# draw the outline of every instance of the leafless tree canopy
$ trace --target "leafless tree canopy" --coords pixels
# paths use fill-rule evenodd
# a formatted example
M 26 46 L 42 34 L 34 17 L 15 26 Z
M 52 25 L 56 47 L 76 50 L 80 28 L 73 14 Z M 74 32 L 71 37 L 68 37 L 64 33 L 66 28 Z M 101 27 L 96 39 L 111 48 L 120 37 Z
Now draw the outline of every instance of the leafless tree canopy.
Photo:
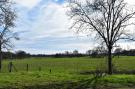
M 14 23 L 16 16 L 14 9 L 12 8 L 13 6 L 12 7 L 13 3 L 11 2 L 9 1 L 11 0 L 0 0 L 0 71 L 2 67 L 2 49 L 8 49 L 13 47 L 12 42 L 11 44 L 11 39 L 14 38 L 19 39 L 15 36 L 17 35 L 11 31 L 11 28 L 15 26 L 15 23 Z
M 130 29 L 126 29 L 126 27 L 130 25 L 134 25 L 134 23 L 129 21 L 135 14 L 135 12 L 130 9 L 130 11 L 127 7 L 126 9 L 127 3 L 124 3 L 124 0 L 94 0 L 93 2 L 90 0 L 85 1 L 87 2 L 82 2 L 78 0 L 70 0 L 70 5 L 69 3 L 70 10 L 68 13 L 68 14 L 74 21 L 72 28 L 73 27 L 77 28 L 77 31 L 85 30 L 89 30 L 91 32 L 96 32 L 99 37 L 98 38 L 105 42 L 107 46 L 113 45 L 119 40 L 122 39 L 128 39 L 133 40 L 133 37 L 129 32 Z
M 72 27 L 73 28 L 77 29 L 78 32 L 83 31 L 94 32 L 92 33 L 97 34 L 96 36 L 100 41 L 100 42 L 105 44 L 108 50 L 108 57 L 109 61 L 111 61 L 111 53 L 114 46 L 116 42 L 122 39 L 130 40 L 134 40 L 134 34 L 131 34 L 135 31 L 131 31 L 135 28 L 130 28 L 128 27 L 134 25 L 132 18 L 134 18 L 135 12 L 132 8 L 129 8 L 127 3 L 124 2 L 124 0 L 83 0 L 69 0 L 68 8 L 68 16 L 70 16 L 73 21 L 74 21 Z M 110 67 L 111 67 L 111 63 L 110 62 Z
M 15 26 L 15 23 L 14 23 L 16 16 L 14 9 L 12 7 L 12 3 L 8 0 L 0 0 L 0 40 L 1 48 L 6 48 L 7 49 L 12 47 L 13 46 L 11 42 L 9 41 L 13 38 L 16 38 L 16 34 L 15 34 L 9 29 Z

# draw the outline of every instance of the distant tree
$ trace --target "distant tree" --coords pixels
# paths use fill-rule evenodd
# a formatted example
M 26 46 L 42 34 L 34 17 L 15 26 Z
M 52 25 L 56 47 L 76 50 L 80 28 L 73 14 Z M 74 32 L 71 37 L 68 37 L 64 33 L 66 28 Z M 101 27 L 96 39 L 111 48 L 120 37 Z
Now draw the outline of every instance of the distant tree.
M 107 50 L 102 46 L 96 46 L 98 47 L 94 47 L 91 51 L 91 56 L 94 57 L 103 57 L 107 54 Z
M 12 48 L 13 46 L 12 42 L 11 44 L 11 39 L 13 38 L 18 39 L 17 36 L 17 34 L 12 32 L 10 29 L 15 26 L 15 23 L 14 22 L 16 18 L 16 14 L 14 9 L 13 8 L 13 3 L 8 0 L 0 0 L 0 71 L 2 67 L 2 49 L 7 49 L 5 50 Z
M 68 8 L 68 16 L 70 16 L 73 21 L 73 25 L 70 27 L 77 30 L 77 32 L 86 32 L 91 35 L 92 33 L 96 34 L 96 36 L 95 38 L 100 41 L 102 45 L 105 45 L 108 51 L 108 74 L 112 74 L 112 51 L 115 46 L 116 43 L 120 40 L 134 40 L 134 35 L 135 35 L 132 30 L 133 29 L 127 29 L 128 26 L 134 25 L 133 20 L 131 21 L 135 14 L 135 11 L 130 7 L 131 8 L 127 8 L 127 3 L 124 2 L 124 0 L 67 0 L 69 1 Z
M 95 48 L 95 49 L 99 55 L 105 55 L 107 52 L 106 48 L 103 46 L 99 46 Z
M 5 59 L 12 59 L 14 55 L 14 53 L 10 52 L 5 51 L 7 52 L 2 52 L 2 58 Z
M 65 55 L 69 55 L 69 52 L 67 51 L 65 51 Z
M 98 56 L 98 51 L 96 50 L 92 50 L 91 55 L 91 57 L 95 57 L 94 58 Z
M 78 50 L 74 50 L 73 53 L 74 55 L 78 55 L 79 54 Z
M 27 53 L 24 51 L 20 50 L 16 52 L 17 59 L 18 58 L 23 58 L 27 57 Z
M 86 50 L 86 53 L 89 57 L 92 53 L 92 50 L 88 50 L 87 52 Z
M 116 48 L 114 52 L 115 53 L 123 52 L 121 51 L 124 49 L 121 48 Z
M 119 58 L 120 53 L 123 51 L 122 48 L 118 48 L 117 49 L 116 48 L 114 52 Z

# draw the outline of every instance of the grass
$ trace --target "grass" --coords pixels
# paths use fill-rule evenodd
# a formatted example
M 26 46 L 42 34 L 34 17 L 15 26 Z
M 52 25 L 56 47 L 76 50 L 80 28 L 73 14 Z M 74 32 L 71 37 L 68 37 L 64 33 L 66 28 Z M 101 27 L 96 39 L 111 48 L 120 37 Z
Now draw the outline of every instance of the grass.
M 51 68 L 52 72 L 74 72 L 72 73 L 79 71 L 94 70 L 95 70 L 95 68 L 101 64 L 105 64 L 104 61 L 105 63 L 104 59 L 100 59 L 96 58 L 92 59 L 88 57 L 81 57 L 79 58 L 30 58 L 22 60 L 14 60 L 12 61 L 14 65 L 17 69 L 19 71 L 26 71 L 26 65 L 29 64 L 29 70 L 32 71 L 38 71 L 39 67 L 41 67 L 41 70 L 44 71 L 48 72 Z M 7 68 L 10 61 L 8 59 L 7 61 L 3 61 L 3 67 L 2 71 L 4 72 L 8 72 Z
M 86 75 L 74 74 L 56 73 L 50 74 L 43 72 L 19 72 L 15 73 L 1 73 L 0 76 L 0 89 L 88 89 L 88 87 L 92 87 L 94 83 L 90 80 L 93 78 L 93 75 Z M 109 75 L 98 79 L 96 86 L 101 87 L 103 88 L 96 88 L 99 89 L 118 89 L 122 87 L 124 87 L 126 89 L 134 89 L 135 87 L 135 75 L 115 75 L 109 76 Z
M 22 60 L 12 60 L 12 61 L 18 72 L 15 72 L 14 69 L 12 73 L 9 73 L 8 70 L 8 65 L 11 60 L 8 60 L 3 61 L 3 64 L 2 73 L 0 73 L 0 89 L 86 89 L 93 86 L 95 82 L 92 81 L 94 80 L 90 80 L 93 78 L 93 75 L 88 75 L 80 74 L 80 72 L 91 71 L 98 69 L 96 68 L 101 68 L 101 69 L 105 68 L 107 62 L 105 58 L 96 58 L 84 57 L 81 57 L 77 58 L 30 58 Z M 101 87 L 97 89 L 135 89 L 135 75 L 128 75 L 122 74 L 120 75 L 114 75 L 110 76 L 108 75 L 104 77 L 98 79 L 97 84 Z M 135 57 L 129 56 L 131 57 L 125 56 L 123 56 L 119 58 L 115 57 L 113 60 L 114 65 L 115 63 L 115 68 L 118 70 L 135 70 Z M 29 64 L 29 70 L 27 73 L 26 69 L 26 65 Z M 39 67 L 41 67 L 41 71 L 39 71 Z M 52 72 L 50 74 L 50 68 Z
M 50 72 L 49 71 L 51 68 L 52 72 L 72 72 L 72 73 L 84 71 L 91 71 L 101 67 L 105 68 L 105 67 L 107 63 L 107 62 L 106 58 L 96 58 L 84 57 L 81 57 L 77 58 L 30 58 L 22 60 L 12 60 L 12 61 L 14 65 L 18 71 L 26 71 L 26 65 L 29 64 L 29 70 L 32 71 L 38 71 L 40 66 L 41 68 L 41 70 L 46 72 Z M 135 70 L 135 57 L 129 56 L 123 56 L 119 58 L 116 57 L 113 59 L 113 63 L 116 69 L 119 70 Z M 3 60 L 3 65 L 2 72 L 8 72 L 8 65 L 10 61 L 8 60 L 4 61 Z
M 61 84 L 63 82 L 68 82 L 66 81 L 75 82 L 81 80 L 86 79 L 91 76 L 78 75 L 72 74 L 58 73 L 54 73 L 50 74 L 43 72 L 19 72 L 17 73 L 1 73 L 0 76 L 0 87 L 3 88 L 19 88 L 32 86 L 39 85 L 45 85 L 43 86 L 47 85 L 46 86 L 50 84 L 60 83 Z

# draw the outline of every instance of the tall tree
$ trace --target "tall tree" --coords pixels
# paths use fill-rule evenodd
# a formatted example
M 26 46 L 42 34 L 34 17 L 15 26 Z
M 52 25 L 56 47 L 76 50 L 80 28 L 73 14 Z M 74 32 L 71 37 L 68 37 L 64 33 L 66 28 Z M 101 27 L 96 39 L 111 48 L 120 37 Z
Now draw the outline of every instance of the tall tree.
M 2 49 L 8 49 L 14 46 L 13 45 L 11 42 L 12 37 L 13 38 L 18 39 L 16 36 L 16 34 L 11 31 L 11 28 L 15 26 L 15 23 L 14 22 L 16 17 L 15 10 L 13 8 L 13 3 L 9 0 L 0 0 L 0 71 L 2 67 Z
M 96 34 L 96 38 L 103 44 L 105 45 L 108 50 L 108 74 L 112 74 L 112 51 L 116 43 L 120 40 L 134 40 L 134 34 L 131 34 L 134 32 L 131 32 L 133 28 L 132 28 L 127 29 L 129 26 L 134 25 L 133 20 L 131 20 L 134 16 L 135 15 L 135 11 L 131 8 L 128 8 L 128 4 L 123 1 L 125 0 L 69 0 L 68 9 L 68 16 L 70 16 L 73 21 L 72 29 L 73 28 L 77 29 L 78 32 L 82 31 L 86 31 L 90 33 L 91 35 L 92 33 Z

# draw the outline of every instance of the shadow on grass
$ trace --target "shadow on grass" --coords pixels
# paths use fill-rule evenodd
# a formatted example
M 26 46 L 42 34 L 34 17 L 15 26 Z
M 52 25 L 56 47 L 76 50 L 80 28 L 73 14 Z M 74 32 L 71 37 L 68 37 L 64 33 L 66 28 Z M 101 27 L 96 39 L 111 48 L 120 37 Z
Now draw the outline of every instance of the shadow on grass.
M 114 83 L 115 85 L 111 86 L 113 85 L 109 85 L 108 87 L 108 82 L 104 80 L 103 76 L 104 77 L 106 78 L 105 75 L 106 77 L 106 73 L 102 72 L 97 70 L 96 72 L 92 73 L 93 75 L 93 77 L 88 79 L 78 81 L 74 82 L 73 81 L 57 82 L 52 82 L 48 84 L 40 85 L 41 84 L 37 85 L 33 85 L 29 86 L 31 85 L 25 86 L 19 86 L 16 88 L 12 88 L 15 86 L 10 87 L 10 86 L 5 87 L 7 88 L 0 88 L 0 89 L 135 89 L 135 88 L 131 88 L 131 87 L 135 87 L 133 86 L 130 87 L 129 85 L 130 88 L 126 87 L 128 88 L 118 88 L 119 86 L 119 84 L 117 87 L 115 83 Z M 83 73 L 86 74 L 86 75 L 90 73 L 88 72 Z M 123 87 L 125 86 L 120 86 L 122 87 Z
M 75 82 L 69 81 L 61 82 L 57 82 L 44 85 L 36 85 L 28 86 L 24 86 L 21 88 L 4 88 L 7 89 L 112 89 L 110 88 L 103 88 L 99 87 L 100 83 L 100 79 L 104 76 L 100 75 L 97 75 L 89 79 L 82 80 Z
M 104 88 L 97 88 L 97 86 L 99 82 L 98 83 L 99 78 L 93 77 L 93 78 L 85 80 L 83 80 L 76 82 L 68 81 L 62 82 L 58 82 L 42 85 L 34 85 L 28 86 L 30 85 L 26 86 L 19 86 L 16 88 L 14 87 L 16 86 L 8 86 L 4 88 L 0 88 L 0 89 L 106 89 Z
M 121 71 L 117 70 L 113 70 L 113 74 L 135 74 L 135 70 L 119 70 Z M 96 71 L 83 71 L 78 74 L 87 75 L 94 74 Z M 107 73 L 107 71 L 100 71 L 103 73 Z
M 127 87 L 126 88 L 124 86 L 120 86 L 125 88 L 121 88 L 115 86 L 117 85 L 109 86 L 101 80 L 103 79 L 99 77 L 98 78 L 94 77 L 93 78 L 79 81 L 77 82 L 68 81 L 64 82 L 57 82 L 44 85 L 38 85 L 24 86 L 16 88 L 9 87 L 5 88 L 0 88 L 1 89 L 135 89 L 135 88 Z
M 98 88 L 97 88 L 98 78 L 97 80 L 94 78 L 90 78 L 92 79 L 83 80 L 76 82 L 69 82 L 71 81 L 60 83 L 54 83 L 46 85 L 42 85 L 30 86 L 26 86 L 22 89 L 100 89 Z M 104 89 L 103 87 L 102 89 Z

